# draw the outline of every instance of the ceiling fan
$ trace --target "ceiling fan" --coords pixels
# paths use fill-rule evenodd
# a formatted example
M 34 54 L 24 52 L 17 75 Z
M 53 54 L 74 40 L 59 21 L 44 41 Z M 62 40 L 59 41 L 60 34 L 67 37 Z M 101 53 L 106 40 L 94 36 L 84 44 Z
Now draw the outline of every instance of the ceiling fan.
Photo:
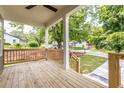
M 54 7 L 49 5 L 43 5 L 43 7 L 47 8 L 52 11 L 55 12 L 59 11 Z M 25 7 L 28 11 L 29 10 L 37 6 L 38 5 L 29 5 Z

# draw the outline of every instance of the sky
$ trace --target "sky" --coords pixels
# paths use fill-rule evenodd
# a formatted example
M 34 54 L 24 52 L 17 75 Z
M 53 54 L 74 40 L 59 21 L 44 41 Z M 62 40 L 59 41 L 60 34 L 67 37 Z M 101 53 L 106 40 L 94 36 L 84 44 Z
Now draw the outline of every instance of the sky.
M 10 33 L 13 29 L 12 28 L 10 24 L 9 26 L 9 22 L 11 21 L 6 21 L 5 19 L 4 24 L 4 26 L 6 33 Z M 32 26 L 26 25 L 24 27 L 24 32 L 27 33 L 32 30 Z

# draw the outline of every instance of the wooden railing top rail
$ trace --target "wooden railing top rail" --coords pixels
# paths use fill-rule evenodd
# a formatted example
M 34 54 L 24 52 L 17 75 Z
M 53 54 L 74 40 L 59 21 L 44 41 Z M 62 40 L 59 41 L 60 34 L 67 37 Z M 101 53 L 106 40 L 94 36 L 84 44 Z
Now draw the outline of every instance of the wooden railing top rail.
M 122 53 L 109 53 L 108 57 L 109 55 L 108 59 L 109 58 L 108 66 L 109 64 L 109 87 L 112 88 L 116 88 L 121 87 L 121 73 L 119 61 L 120 59 L 124 59 L 124 54 Z
M 109 55 L 113 55 L 120 59 L 124 59 L 124 53 L 109 53 Z
M 16 50 L 37 50 L 41 49 L 44 50 L 46 48 L 18 48 L 20 49 L 16 48 L 11 48 L 7 49 L 7 48 L 3 50 L 7 51 L 5 50 L 11 50 L 9 51 L 13 50 L 11 51 Z

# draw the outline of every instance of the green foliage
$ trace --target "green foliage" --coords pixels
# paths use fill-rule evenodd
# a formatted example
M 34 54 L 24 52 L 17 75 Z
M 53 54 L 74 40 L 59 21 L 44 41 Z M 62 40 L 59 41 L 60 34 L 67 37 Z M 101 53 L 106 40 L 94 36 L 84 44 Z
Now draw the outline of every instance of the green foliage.
M 69 40 L 72 41 L 80 42 L 85 41 L 91 44 L 96 45 L 94 46 L 98 49 L 103 49 L 120 50 L 124 49 L 123 46 L 124 46 L 123 43 L 124 42 L 123 38 L 124 34 L 123 35 L 124 29 L 124 6 L 122 5 L 106 5 L 104 6 L 84 6 L 78 11 L 71 15 L 70 14 L 69 21 Z M 11 27 L 15 28 L 14 29 L 11 33 L 13 35 L 18 37 L 22 39 L 28 39 L 28 42 L 31 43 L 31 47 L 40 47 L 44 41 L 44 29 L 42 28 L 38 28 L 34 27 L 32 31 L 27 34 L 23 33 L 24 25 L 19 23 L 11 22 Z M 63 38 L 63 23 L 62 21 L 53 26 L 49 29 L 49 43 L 56 42 L 57 42 L 57 44 L 58 48 L 62 48 Z M 114 33 L 117 32 L 119 33 Z
M 106 40 L 108 44 L 108 46 L 111 48 L 109 49 L 113 49 L 117 52 L 120 52 L 123 48 L 124 50 L 124 32 L 116 32 L 114 33 L 109 35 Z
M 88 8 L 89 7 L 85 6 L 83 7 L 78 11 L 75 13 L 71 15 L 70 14 L 69 21 L 69 40 L 72 41 L 82 42 L 83 41 L 87 41 L 88 37 L 89 33 L 90 35 L 90 31 L 91 27 L 90 29 L 90 24 L 85 22 L 87 17 L 88 11 L 87 13 Z M 57 42 L 57 44 L 58 48 L 62 48 L 63 36 L 63 23 L 62 21 L 60 22 L 54 26 L 50 28 L 50 32 L 49 30 L 51 42 Z
M 101 28 L 99 27 L 95 28 L 95 27 L 92 29 L 92 33 L 89 37 L 88 42 L 94 45 L 95 45 L 96 49 L 98 49 L 105 48 L 106 44 L 106 40 L 105 42 L 106 38 L 106 36 L 104 30 Z
M 97 11 L 98 16 L 100 23 L 104 24 L 103 25 L 103 29 L 109 33 L 121 31 L 124 31 L 124 6 L 122 5 L 108 5 L 106 6 L 107 5 L 100 7 Z
M 38 47 L 40 47 L 43 42 L 44 44 L 44 39 L 45 33 L 43 28 L 40 28 L 34 27 L 32 32 L 29 32 L 27 36 L 28 42 L 32 42 L 32 41 L 37 43 Z
M 106 42 L 104 42 L 105 38 L 104 36 L 91 36 L 90 39 L 90 43 L 91 41 L 93 45 L 94 44 L 97 49 L 100 49 L 104 47 Z
M 10 24 L 13 29 L 14 27 L 14 29 L 19 31 L 23 31 L 24 27 L 24 24 L 19 23 L 15 22 L 11 22 L 8 24 Z
M 35 48 L 33 47 L 38 47 L 38 46 L 37 42 L 31 42 L 29 43 L 29 47 Z
M 9 43 L 4 43 L 4 45 L 12 45 Z
M 24 32 L 24 24 L 19 23 L 15 22 L 11 22 L 8 24 L 10 24 L 13 30 L 14 31 L 10 32 L 10 34 L 17 37 L 18 38 L 25 40 L 27 40 L 26 34 Z
M 80 10 L 75 13 L 71 15 L 70 14 L 69 21 L 69 34 L 70 38 L 69 36 L 70 40 L 71 41 L 75 41 L 79 42 L 86 41 L 90 32 L 90 24 L 86 23 L 86 19 L 88 14 L 88 7 L 87 6 L 83 6 Z
M 16 49 L 17 48 L 21 48 L 22 47 L 21 44 L 17 43 L 18 44 L 15 44 Z
M 124 42 L 122 35 L 123 37 L 122 33 L 123 34 L 122 32 L 124 31 L 124 6 L 120 5 L 107 5 L 109 6 L 104 5 L 106 6 L 97 7 L 96 10 L 97 11 L 95 15 L 97 16 L 95 20 L 97 20 L 95 21 L 99 20 L 99 24 L 103 25 L 102 26 L 102 30 L 98 29 L 95 29 L 95 31 L 92 30 L 92 34 L 90 35 L 89 42 L 96 46 L 97 49 L 106 49 L 113 50 L 113 49 L 117 51 L 117 50 L 120 51 L 123 49 L 123 40 Z M 101 26 L 97 26 L 96 24 L 96 28 L 100 27 Z M 119 33 L 114 33 L 116 32 L 121 32 Z
M 51 42 L 57 42 L 57 46 L 58 48 L 62 48 L 63 36 L 63 21 L 60 22 L 54 26 L 49 29 L 49 33 L 51 37 L 49 38 L 51 38 Z

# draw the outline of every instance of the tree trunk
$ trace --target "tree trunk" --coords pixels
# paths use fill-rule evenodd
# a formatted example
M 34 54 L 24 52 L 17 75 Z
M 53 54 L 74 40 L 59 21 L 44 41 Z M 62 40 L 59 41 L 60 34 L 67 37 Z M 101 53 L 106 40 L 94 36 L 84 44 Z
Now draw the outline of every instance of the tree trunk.
M 62 45 L 61 42 L 58 42 L 58 46 L 57 44 L 58 49 L 62 49 Z

